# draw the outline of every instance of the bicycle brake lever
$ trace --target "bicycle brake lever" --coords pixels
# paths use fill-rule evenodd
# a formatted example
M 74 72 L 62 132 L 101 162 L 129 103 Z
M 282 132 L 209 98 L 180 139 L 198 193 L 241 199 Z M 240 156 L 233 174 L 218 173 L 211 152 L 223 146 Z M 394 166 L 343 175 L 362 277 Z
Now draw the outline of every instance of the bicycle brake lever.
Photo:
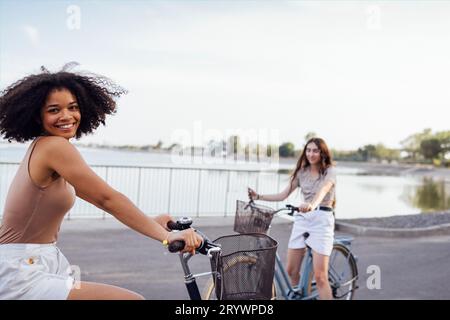
M 219 247 L 213 247 L 207 250 L 207 254 L 208 258 L 212 258 L 212 256 L 211 252 L 220 252 L 221 250 L 221 248 Z

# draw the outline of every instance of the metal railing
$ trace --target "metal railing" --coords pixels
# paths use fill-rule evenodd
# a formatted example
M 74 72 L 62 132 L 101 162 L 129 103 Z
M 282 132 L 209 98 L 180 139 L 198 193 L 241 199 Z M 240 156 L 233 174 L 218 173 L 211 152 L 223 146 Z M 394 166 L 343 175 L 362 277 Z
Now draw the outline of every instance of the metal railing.
M 236 199 L 247 199 L 247 186 L 254 188 L 261 193 L 276 193 L 288 183 L 288 175 L 280 174 L 276 171 L 269 171 L 191 167 L 153 166 L 94 165 L 90 167 L 112 187 L 125 195 L 147 215 L 156 215 L 162 213 L 169 213 L 173 215 L 210 216 L 221 216 L 234 215 Z M 9 187 L 20 163 L 0 162 L 0 217 L 1 217 Z M 105 218 L 107 213 L 78 197 L 76 203 L 67 215 L 67 219 L 76 218 Z M 277 207 L 284 203 L 270 204 Z M 292 201 L 290 196 L 286 201 Z

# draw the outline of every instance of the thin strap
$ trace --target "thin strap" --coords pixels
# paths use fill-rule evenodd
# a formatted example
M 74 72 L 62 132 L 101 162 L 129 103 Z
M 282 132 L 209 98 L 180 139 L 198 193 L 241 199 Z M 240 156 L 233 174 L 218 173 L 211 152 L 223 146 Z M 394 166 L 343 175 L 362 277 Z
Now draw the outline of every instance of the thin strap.
M 40 136 L 38 137 L 32 142 L 31 149 L 29 152 L 29 153 L 26 159 L 27 165 L 27 170 L 29 174 L 29 164 L 31 157 L 32 154 L 35 148 L 37 141 L 42 137 Z
M 31 182 L 38 188 L 42 190 L 46 189 L 53 181 L 48 185 L 44 187 L 40 186 L 34 182 L 31 176 L 29 164 L 30 164 L 30 160 L 33 152 L 37 143 L 37 141 L 43 136 L 38 136 L 33 142 L 31 146 L 31 149 L 27 158 L 26 159 L 26 167 L 28 176 Z

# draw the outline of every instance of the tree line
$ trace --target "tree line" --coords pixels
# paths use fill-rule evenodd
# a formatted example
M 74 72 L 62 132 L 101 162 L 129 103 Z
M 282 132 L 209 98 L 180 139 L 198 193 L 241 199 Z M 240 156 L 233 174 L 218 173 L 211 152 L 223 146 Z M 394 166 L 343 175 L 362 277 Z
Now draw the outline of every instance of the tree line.
M 332 153 L 335 160 L 354 161 L 380 161 L 414 163 L 424 163 L 433 164 L 437 166 L 443 166 L 450 167 L 450 131 L 441 131 L 433 133 L 431 129 L 425 129 L 421 132 L 412 134 L 400 142 L 401 148 L 387 148 L 383 143 L 373 144 L 369 144 L 362 146 L 355 150 L 344 151 L 342 150 L 332 149 Z M 289 141 L 280 145 L 279 150 L 280 157 L 296 157 L 302 150 L 296 150 L 294 144 Z M 305 137 L 305 142 L 314 134 L 310 133 Z
M 340 161 L 375 161 L 380 162 L 385 161 L 389 162 L 420 163 L 433 164 L 437 166 L 441 166 L 450 167 L 450 130 L 434 132 L 430 129 L 425 129 L 421 132 L 412 134 L 400 142 L 401 148 L 388 148 L 383 143 L 373 144 L 368 144 L 360 147 L 355 150 L 345 150 L 331 149 L 334 159 Z M 270 157 L 278 153 L 278 156 L 284 158 L 295 158 L 299 156 L 303 149 L 304 144 L 311 138 L 319 135 L 313 132 L 309 132 L 304 138 L 303 146 L 296 148 L 295 144 L 291 142 L 285 142 L 279 145 L 273 145 L 251 144 L 246 143 L 237 135 L 230 136 L 227 140 L 216 141 L 212 140 L 208 142 L 206 146 L 200 147 L 189 146 L 184 148 L 191 149 L 195 152 L 199 152 L 204 155 L 213 156 L 234 154 L 238 157 L 255 157 L 259 158 Z M 162 141 L 158 141 L 156 145 L 134 146 L 127 145 L 123 146 L 111 146 L 113 148 L 137 151 L 158 151 L 169 152 L 175 149 L 184 147 L 174 142 L 169 146 L 164 146 Z

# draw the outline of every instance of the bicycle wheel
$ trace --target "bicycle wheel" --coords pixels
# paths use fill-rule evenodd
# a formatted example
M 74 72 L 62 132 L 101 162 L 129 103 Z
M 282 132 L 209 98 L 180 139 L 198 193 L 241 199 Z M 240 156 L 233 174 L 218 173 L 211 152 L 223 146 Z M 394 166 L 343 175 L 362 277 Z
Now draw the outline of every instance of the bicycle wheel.
M 257 260 L 254 256 L 243 255 L 238 257 L 233 262 L 228 264 L 224 266 L 224 271 L 228 271 L 232 268 L 237 266 L 239 264 L 241 268 L 243 263 L 250 267 L 255 264 Z M 217 300 L 213 278 L 210 278 L 205 285 L 202 294 L 202 300 Z M 276 298 L 276 289 L 274 281 L 272 284 L 272 300 Z
M 354 297 L 355 291 L 357 287 L 356 282 L 358 276 L 357 265 L 354 257 L 346 246 L 339 244 L 334 244 L 332 252 L 330 256 L 328 277 L 332 293 L 334 299 L 352 300 Z M 314 277 L 313 272 L 311 272 L 308 279 L 307 294 L 309 296 L 318 296 L 318 294 Z

